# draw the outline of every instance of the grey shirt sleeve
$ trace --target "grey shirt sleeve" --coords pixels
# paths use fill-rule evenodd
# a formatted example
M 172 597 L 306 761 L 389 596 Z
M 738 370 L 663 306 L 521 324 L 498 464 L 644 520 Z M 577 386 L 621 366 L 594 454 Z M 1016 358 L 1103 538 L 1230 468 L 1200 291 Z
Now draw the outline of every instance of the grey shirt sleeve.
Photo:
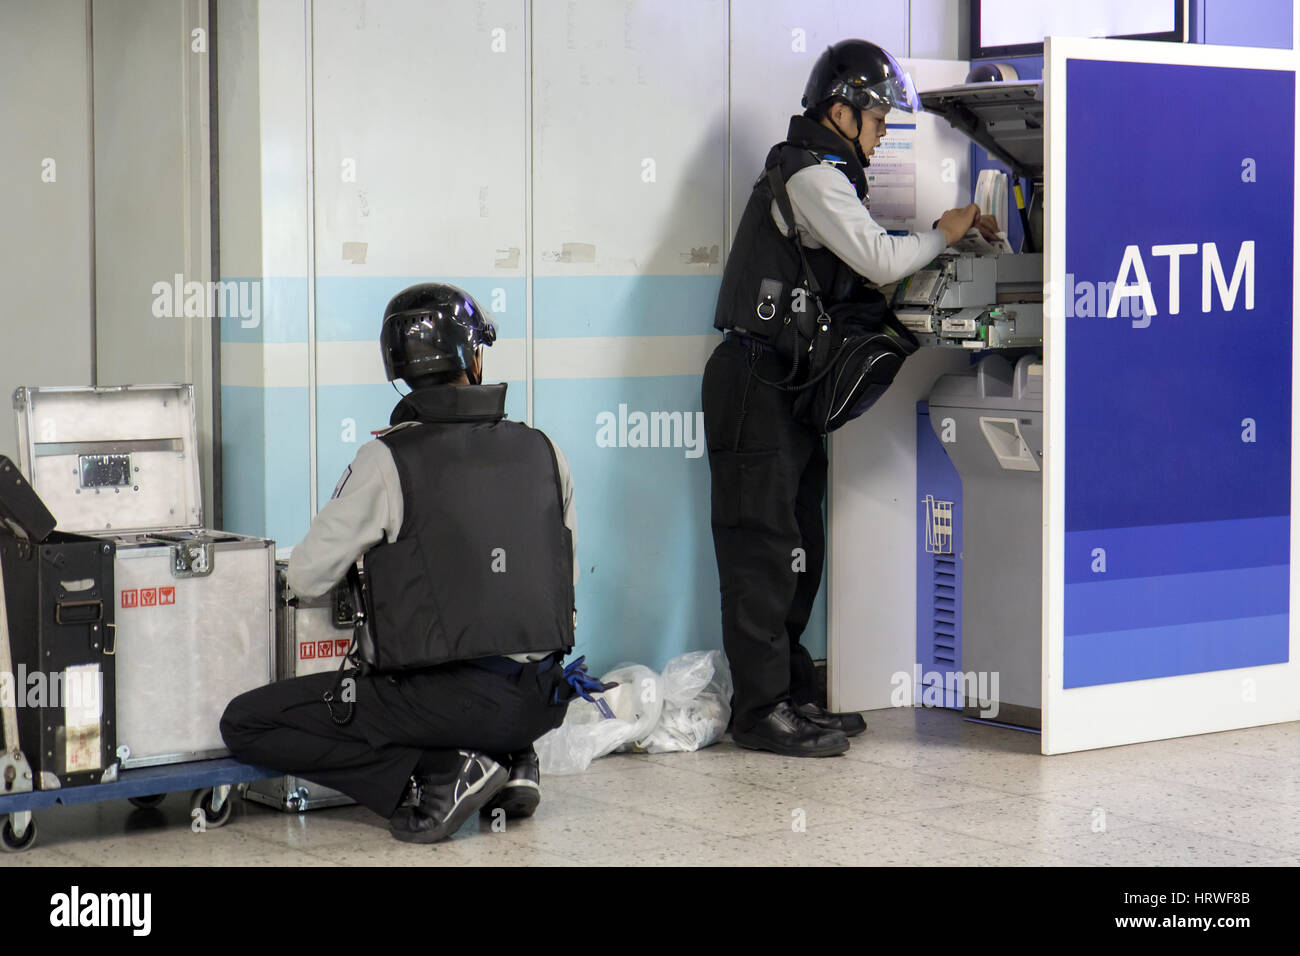
M 944 250 L 947 244 L 943 232 L 935 230 L 904 236 L 892 236 L 871 217 L 846 176 L 833 165 L 819 164 L 800 169 L 786 183 L 800 238 L 811 248 L 825 247 L 867 280 L 883 286 L 916 272 Z M 787 226 L 774 200 L 771 211 L 774 221 L 783 234 L 789 235 Z
M 336 487 L 334 494 L 313 520 L 306 536 L 292 551 L 287 574 L 288 584 L 294 593 L 310 598 L 322 595 L 345 576 L 349 567 L 368 550 L 382 540 L 394 541 L 401 526 L 403 515 L 400 481 L 390 450 L 381 441 L 373 440 L 363 445 Z
M 575 587 L 578 581 L 580 569 L 577 553 L 577 533 L 576 506 L 574 500 L 574 489 L 570 467 L 566 457 L 557 444 L 548 437 L 555 452 L 558 475 L 560 480 L 563 499 L 563 520 L 571 533 L 573 553 L 573 571 Z

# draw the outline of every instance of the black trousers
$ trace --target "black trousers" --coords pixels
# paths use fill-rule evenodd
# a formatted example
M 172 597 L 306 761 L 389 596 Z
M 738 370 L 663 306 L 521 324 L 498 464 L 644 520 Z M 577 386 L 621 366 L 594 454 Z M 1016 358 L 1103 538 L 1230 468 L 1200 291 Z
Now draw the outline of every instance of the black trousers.
M 827 461 L 823 436 L 792 417 L 793 394 L 762 383 L 753 373 L 773 382 L 785 378 L 789 365 L 773 353 L 761 351 L 733 336 L 718 345 L 705 367 L 702 384 L 702 403 L 711 475 L 711 521 L 720 582 L 723 638 L 735 686 L 734 727 L 746 731 L 783 698 L 799 703 L 816 699 L 815 673 L 810 653 L 799 643 L 820 585 L 825 549 L 822 503 L 826 489 Z
M 355 679 L 356 697 L 352 721 L 341 727 L 333 721 L 323 695 L 336 685 L 337 673 L 323 673 L 275 682 L 241 695 L 231 701 L 221 719 L 221 734 L 236 760 L 295 775 L 339 791 L 387 818 L 395 812 L 415 767 L 451 770 L 460 748 L 501 755 L 525 748 L 563 721 L 566 705 L 550 705 L 551 693 L 563 670 L 558 663 L 541 673 L 528 666 L 520 676 L 504 676 L 461 662 L 399 676 L 371 675 L 360 677 L 351 669 L 343 676 Z M 335 715 L 343 717 L 347 706 L 334 702 Z

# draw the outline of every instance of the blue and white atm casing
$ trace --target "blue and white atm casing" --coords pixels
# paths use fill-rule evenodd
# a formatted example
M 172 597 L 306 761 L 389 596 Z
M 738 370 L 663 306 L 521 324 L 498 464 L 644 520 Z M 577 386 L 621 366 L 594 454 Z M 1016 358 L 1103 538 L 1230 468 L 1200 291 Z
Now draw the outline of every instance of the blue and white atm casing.
M 1052 38 L 1047 44 L 1045 367 L 1043 753 L 1054 753 L 1300 719 L 1300 644 L 1291 610 L 1297 585 L 1295 440 L 1297 271 L 1295 54 L 1208 46 Z M 1106 309 L 1086 308 L 1087 293 L 1112 282 Z
M 1297 311 L 1296 55 L 1282 51 L 1147 42 L 1048 38 L 1045 59 L 1044 441 L 1042 531 L 1042 753 L 1052 754 L 1300 719 L 1300 640 L 1291 614 L 1300 566 L 1295 552 L 1297 344 L 1291 328 Z M 837 710 L 897 705 L 897 687 L 917 670 L 914 602 L 903 615 L 888 610 L 912 584 L 877 554 L 917 554 L 915 506 L 895 483 L 901 469 L 878 464 L 886 454 L 905 454 L 899 436 L 915 432 L 915 403 L 959 359 L 927 348 L 909 360 L 887 400 L 831 438 L 829 689 Z M 855 573 L 865 559 L 874 574 Z

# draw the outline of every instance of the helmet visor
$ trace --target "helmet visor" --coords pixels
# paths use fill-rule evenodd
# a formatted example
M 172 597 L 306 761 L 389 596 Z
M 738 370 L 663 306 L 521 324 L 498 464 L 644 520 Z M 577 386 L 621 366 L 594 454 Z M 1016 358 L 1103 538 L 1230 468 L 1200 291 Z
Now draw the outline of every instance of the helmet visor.
M 896 108 L 912 113 L 920 112 L 922 108 L 919 96 L 913 83 L 910 73 L 902 72 L 868 88 L 866 92 L 873 104 L 887 109 Z

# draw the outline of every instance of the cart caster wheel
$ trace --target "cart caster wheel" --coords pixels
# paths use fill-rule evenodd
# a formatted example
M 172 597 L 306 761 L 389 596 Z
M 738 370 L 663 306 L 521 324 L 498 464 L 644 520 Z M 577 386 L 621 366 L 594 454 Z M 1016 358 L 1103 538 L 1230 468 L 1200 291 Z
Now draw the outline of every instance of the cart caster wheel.
M 165 798 L 166 794 L 155 794 L 128 798 L 130 803 L 139 808 L 148 809 L 159 807 Z
M 231 819 L 233 812 L 233 794 L 228 793 L 219 810 L 213 810 L 212 803 L 214 794 L 212 788 L 205 788 L 194 791 L 191 801 L 191 818 L 196 819 L 194 811 L 201 811 L 205 828 L 212 829 L 223 826 Z
M 0 844 L 6 852 L 21 852 L 29 849 L 35 842 L 37 834 L 36 823 L 34 819 L 30 820 L 24 833 L 21 838 L 16 836 L 9 820 L 6 819 L 0 832 Z

